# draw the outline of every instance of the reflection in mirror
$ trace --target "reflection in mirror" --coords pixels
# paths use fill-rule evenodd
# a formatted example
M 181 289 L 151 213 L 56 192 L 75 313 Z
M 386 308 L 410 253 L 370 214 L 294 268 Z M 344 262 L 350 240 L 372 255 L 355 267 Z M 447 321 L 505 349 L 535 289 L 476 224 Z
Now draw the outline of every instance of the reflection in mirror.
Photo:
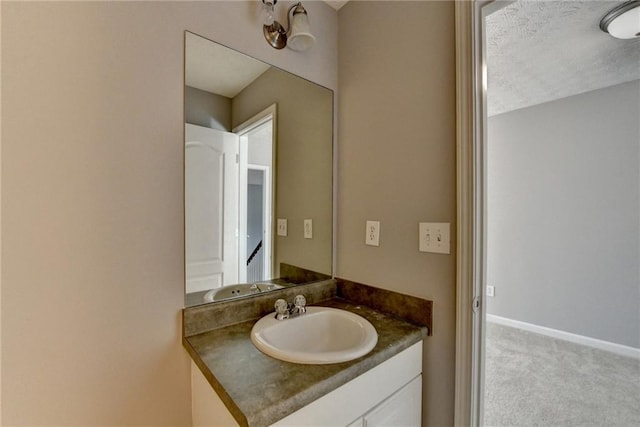
M 333 92 L 328 89 L 194 34 L 185 32 L 185 233 L 186 305 L 190 306 L 259 294 L 284 287 L 326 279 L 332 274 Z

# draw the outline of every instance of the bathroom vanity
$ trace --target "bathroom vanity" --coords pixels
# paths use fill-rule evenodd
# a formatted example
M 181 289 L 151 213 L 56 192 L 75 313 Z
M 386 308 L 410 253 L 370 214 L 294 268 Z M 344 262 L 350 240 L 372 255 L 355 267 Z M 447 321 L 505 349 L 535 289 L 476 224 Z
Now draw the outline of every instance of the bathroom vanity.
M 327 281 L 276 291 L 246 300 L 184 309 L 184 345 L 195 363 L 192 378 L 194 425 L 287 426 L 317 426 L 326 425 L 345 426 L 376 425 L 381 422 L 405 425 L 419 425 L 421 412 L 422 341 L 431 331 L 431 302 L 361 285 L 364 293 L 351 283 L 343 284 Z M 258 319 L 271 310 L 276 297 L 291 300 L 296 293 L 304 293 L 310 305 L 336 308 L 356 313 L 371 322 L 378 334 L 378 342 L 370 353 L 351 361 L 322 365 L 309 365 L 285 362 L 265 355 L 256 348 L 250 339 L 251 329 Z M 410 322 L 399 317 L 404 309 L 414 313 Z M 399 305 L 400 313 L 395 313 L 389 304 Z M 235 319 L 220 313 L 234 313 Z M 422 317 L 424 322 L 416 322 L 417 317 Z
M 221 426 L 330 426 L 420 425 L 421 411 L 422 340 L 432 331 L 432 302 L 331 277 L 333 272 L 335 175 L 333 91 L 190 32 L 185 31 L 185 154 L 185 305 L 183 312 L 183 343 L 192 358 L 192 404 L 194 425 Z M 274 311 L 274 302 L 282 297 L 289 304 L 298 295 L 303 295 L 311 309 L 293 331 L 287 326 L 273 353 L 251 341 L 252 329 L 261 318 Z M 334 343 L 349 341 L 361 331 L 351 334 L 340 320 L 329 329 L 315 328 L 321 323 L 309 320 L 314 311 L 330 316 L 355 317 L 344 312 L 355 313 L 376 329 L 368 337 L 366 349 L 358 344 L 358 351 L 324 364 L 304 364 L 318 356 L 317 343 L 331 337 L 322 349 L 334 354 Z M 281 360 L 284 341 L 311 358 Z

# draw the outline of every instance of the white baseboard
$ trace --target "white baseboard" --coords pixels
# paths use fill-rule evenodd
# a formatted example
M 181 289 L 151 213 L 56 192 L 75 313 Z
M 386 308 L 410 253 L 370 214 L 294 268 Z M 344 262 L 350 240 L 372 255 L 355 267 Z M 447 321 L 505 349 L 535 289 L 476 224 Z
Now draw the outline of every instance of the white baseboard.
M 632 347 L 593 338 L 554 329 L 520 321 L 493 315 L 487 314 L 485 319 L 490 322 L 512 327 L 567 341 L 591 347 L 629 357 L 640 359 L 640 348 Z

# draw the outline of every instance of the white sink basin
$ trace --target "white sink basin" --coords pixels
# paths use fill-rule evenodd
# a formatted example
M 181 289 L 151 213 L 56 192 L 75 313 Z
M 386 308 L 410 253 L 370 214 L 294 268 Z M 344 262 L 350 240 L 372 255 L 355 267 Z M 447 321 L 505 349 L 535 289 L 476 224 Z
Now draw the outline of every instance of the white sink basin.
M 289 362 L 305 364 L 327 364 L 343 362 L 355 359 L 369 353 L 376 345 L 378 336 L 376 331 L 369 321 L 360 316 L 348 311 L 333 308 L 309 306 L 306 313 L 298 316 L 283 320 L 275 320 L 275 313 L 270 313 L 259 320 L 254 326 L 251 332 L 251 339 L 255 346 L 264 353 L 275 358 Z
M 223 287 L 210 290 L 204 294 L 203 298 L 204 302 L 214 302 L 243 297 L 249 295 L 284 288 L 280 285 L 271 283 L 247 283 L 243 284 L 239 284 L 223 286 Z

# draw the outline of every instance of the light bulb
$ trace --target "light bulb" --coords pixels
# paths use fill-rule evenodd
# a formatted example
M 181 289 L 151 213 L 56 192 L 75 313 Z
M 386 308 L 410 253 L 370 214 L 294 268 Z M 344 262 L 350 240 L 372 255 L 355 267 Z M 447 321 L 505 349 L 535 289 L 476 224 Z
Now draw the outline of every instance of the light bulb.
M 274 20 L 274 5 L 273 3 L 268 1 L 264 1 L 261 14 L 261 18 L 264 26 L 270 26 L 273 24 Z

